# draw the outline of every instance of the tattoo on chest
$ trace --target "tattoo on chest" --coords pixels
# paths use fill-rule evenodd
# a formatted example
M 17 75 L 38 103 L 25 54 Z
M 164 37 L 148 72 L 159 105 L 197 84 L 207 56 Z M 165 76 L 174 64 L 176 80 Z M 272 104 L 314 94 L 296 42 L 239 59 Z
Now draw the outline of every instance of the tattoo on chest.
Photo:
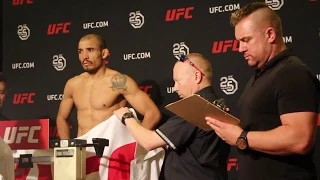
M 125 75 L 121 74 L 116 74 L 118 75 L 114 75 L 111 80 L 112 86 L 109 88 L 112 88 L 113 91 L 120 89 L 125 90 L 123 91 L 127 91 L 127 87 L 126 85 L 127 79 Z

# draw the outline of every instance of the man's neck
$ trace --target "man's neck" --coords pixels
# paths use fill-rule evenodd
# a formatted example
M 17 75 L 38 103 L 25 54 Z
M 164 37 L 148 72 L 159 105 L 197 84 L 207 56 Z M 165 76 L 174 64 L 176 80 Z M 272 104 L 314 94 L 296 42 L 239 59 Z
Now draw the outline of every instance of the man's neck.
M 108 69 L 104 66 L 102 66 L 97 72 L 93 73 L 92 74 L 88 73 L 90 78 L 93 79 L 98 79 L 104 76 L 107 70 Z
M 199 84 L 198 90 L 195 92 L 197 92 L 209 86 L 211 86 L 211 83 L 203 83 Z
M 274 48 L 274 49 L 271 53 L 268 60 L 269 61 L 272 59 L 281 52 L 285 50 L 286 48 L 286 46 L 284 42 L 282 42 L 282 43 L 277 45 L 277 43 Z

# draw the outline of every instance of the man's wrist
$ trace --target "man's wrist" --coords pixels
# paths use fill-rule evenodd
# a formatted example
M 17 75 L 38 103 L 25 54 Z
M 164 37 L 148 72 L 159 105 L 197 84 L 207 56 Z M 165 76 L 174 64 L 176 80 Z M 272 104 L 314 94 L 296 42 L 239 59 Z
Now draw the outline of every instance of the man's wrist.
M 126 124 L 125 120 L 129 118 L 134 118 L 133 114 L 130 110 L 130 112 L 127 112 L 123 114 L 121 121 L 125 126 Z

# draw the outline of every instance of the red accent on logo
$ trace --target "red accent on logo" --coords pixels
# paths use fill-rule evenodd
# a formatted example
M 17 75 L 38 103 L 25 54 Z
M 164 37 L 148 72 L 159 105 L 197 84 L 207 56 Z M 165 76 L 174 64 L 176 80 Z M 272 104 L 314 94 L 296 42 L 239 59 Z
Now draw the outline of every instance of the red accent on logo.
M 144 86 L 139 86 L 139 88 L 150 96 L 152 96 L 150 95 L 152 94 L 148 93 L 149 89 L 152 89 L 152 86 L 151 85 L 148 85 Z
M 228 164 L 227 167 L 227 171 L 231 171 L 232 167 L 235 167 L 236 170 L 238 170 L 237 158 L 229 158 Z
M 185 19 L 191 19 L 192 17 L 192 15 L 190 15 L 190 11 L 195 9 L 193 8 L 195 7 L 190 7 L 186 8 L 179 8 L 177 9 L 167 10 L 166 17 L 166 19 L 164 20 L 168 21 L 179 20 L 182 15 Z
M 12 5 L 20 5 L 24 4 L 24 1 L 27 3 L 25 4 L 32 4 L 33 2 L 33 0 L 17 0 L 12 0 Z
M 0 121 L 0 137 L 10 146 L 12 150 L 23 149 L 49 149 L 49 119 L 39 119 L 35 120 L 16 120 L 4 121 Z
M 239 41 L 237 40 L 227 40 L 223 41 L 215 41 L 213 44 L 212 53 L 218 53 L 225 52 L 230 48 L 232 48 L 232 51 L 239 51 L 239 46 L 238 48 Z
M 71 31 L 67 29 L 70 24 L 71 26 L 71 22 L 65 22 L 65 23 L 49 24 L 47 33 L 48 35 L 59 34 L 59 32 L 65 33 L 69 33 Z
M 18 94 L 14 94 L 13 103 L 14 104 L 22 104 L 26 101 L 29 104 L 33 104 L 34 102 L 35 101 L 31 98 L 36 95 L 34 94 L 36 93 L 22 93 Z

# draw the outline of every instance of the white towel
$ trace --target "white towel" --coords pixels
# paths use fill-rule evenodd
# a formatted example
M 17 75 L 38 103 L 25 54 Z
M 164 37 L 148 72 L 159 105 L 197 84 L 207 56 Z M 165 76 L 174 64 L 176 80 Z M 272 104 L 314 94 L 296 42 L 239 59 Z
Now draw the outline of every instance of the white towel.
M 14 180 L 14 169 L 13 154 L 11 148 L 5 143 L 1 137 L 0 138 L 0 179 L 10 180 Z

